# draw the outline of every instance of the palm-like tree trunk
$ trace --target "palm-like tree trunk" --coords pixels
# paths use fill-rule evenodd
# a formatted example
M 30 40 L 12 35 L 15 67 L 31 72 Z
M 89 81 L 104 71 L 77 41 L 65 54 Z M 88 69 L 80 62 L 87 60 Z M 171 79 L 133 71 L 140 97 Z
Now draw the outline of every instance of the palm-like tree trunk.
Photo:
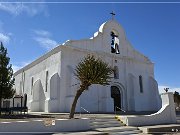
M 111 77 L 112 79 L 111 74 L 112 74 L 114 70 L 109 66 L 108 65 L 108 64 L 104 62 L 100 59 L 96 59 L 93 55 L 88 55 L 88 56 L 76 66 L 75 72 L 75 76 L 77 77 L 81 84 L 79 89 L 76 94 L 72 105 L 71 110 L 69 117 L 70 119 L 74 117 L 75 110 L 77 102 L 82 93 L 86 90 L 88 90 L 88 87 L 92 85 L 93 84 L 108 85 L 110 81 Z
M 82 89 L 79 89 L 77 92 L 73 102 L 69 116 L 70 119 L 75 117 L 74 116 L 74 115 L 77 102 L 79 98 L 83 91 Z

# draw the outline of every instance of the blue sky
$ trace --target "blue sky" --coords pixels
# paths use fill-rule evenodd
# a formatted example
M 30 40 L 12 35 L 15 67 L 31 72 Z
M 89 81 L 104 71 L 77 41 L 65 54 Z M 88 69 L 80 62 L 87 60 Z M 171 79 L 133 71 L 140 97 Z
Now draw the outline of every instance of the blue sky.
M 36 3 L 33 1 L 28 1 L 33 3 L 5 3 L 1 0 L 0 3 L 0 39 L 8 49 L 8 51 L 14 70 L 16 70 L 24 66 L 47 52 L 59 44 L 63 43 L 69 39 L 78 39 L 89 38 L 98 30 L 100 25 L 111 18 L 110 13 L 113 9 L 116 14 L 115 18 L 123 27 L 129 40 L 134 48 L 150 58 L 155 64 L 155 77 L 159 84 L 159 88 L 170 87 L 171 91 L 175 90 L 180 92 L 180 61 L 179 63 L 180 54 L 180 2 L 177 1 L 173 3 L 167 3 L 167 0 L 159 0 L 159 4 L 154 0 L 147 3 L 141 1 L 143 3 L 135 3 L 133 0 L 129 1 L 134 3 L 117 3 L 117 1 L 111 2 L 99 0 L 98 2 L 94 0 L 89 3 L 75 3 L 75 1 L 68 1 L 73 3 L 50 3 L 45 3 L 48 1 L 42 0 L 38 1 L 43 3 Z M 24 0 L 19 2 L 28 2 Z M 12 0 L 8 2 L 16 2 Z

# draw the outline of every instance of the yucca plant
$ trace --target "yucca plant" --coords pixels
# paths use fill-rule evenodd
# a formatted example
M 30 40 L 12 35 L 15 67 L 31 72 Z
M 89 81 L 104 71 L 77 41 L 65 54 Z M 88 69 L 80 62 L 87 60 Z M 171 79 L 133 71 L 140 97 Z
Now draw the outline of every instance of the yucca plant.
M 84 91 L 88 90 L 88 87 L 92 85 L 92 84 L 109 85 L 109 84 L 111 77 L 112 72 L 113 74 L 113 69 L 106 63 L 100 59 L 98 58 L 96 58 L 92 55 L 88 55 L 77 65 L 75 71 L 75 75 L 80 82 L 80 86 L 79 89 L 78 89 L 73 102 L 70 113 L 69 118 L 74 118 L 74 115 L 77 102 L 79 98 Z

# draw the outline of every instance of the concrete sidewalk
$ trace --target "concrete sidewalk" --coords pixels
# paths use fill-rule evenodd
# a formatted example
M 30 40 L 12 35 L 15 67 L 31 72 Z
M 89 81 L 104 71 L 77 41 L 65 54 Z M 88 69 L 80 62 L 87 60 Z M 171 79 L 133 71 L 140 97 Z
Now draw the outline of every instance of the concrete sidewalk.
M 56 133 L 58 132 L 50 133 L 45 132 L 39 133 L 24 133 L 24 135 L 28 134 L 29 135 L 64 135 L 68 134 L 69 135 L 123 135 L 130 135 L 135 134 L 144 135 L 148 133 L 149 134 L 159 133 L 160 134 L 180 134 L 180 114 L 177 114 L 177 124 L 173 124 L 155 125 L 150 126 L 136 127 L 132 127 L 132 130 L 129 130 L 128 126 L 112 127 L 105 127 L 102 129 L 97 128 L 97 131 L 96 128 L 88 131 L 70 132 L 62 132 Z M 113 114 L 82 114 L 82 117 L 88 117 L 91 119 L 97 119 L 101 118 L 108 119 L 107 121 L 108 123 L 109 119 L 114 118 L 115 115 Z M 66 113 L 58 113 L 54 114 L 53 112 L 53 115 L 69 115 Z M 17 135 L 20 133 L 12 133 L 12 135 Z M 0 135 L 4 135 L 4 133 L 0 133 Z M 143 133 L 141 133 L 141 130 L 145 132 Z M 7 135 L 11 135 L 11 132 L 10 134 Z M 23 133 L 20 134 L 23 135 Z M 137 129 L 139 128 L 140 130 Z
M 175 124 L 169 124 L 157 125 L 147 126 L 137 127 L 144 133 L 149 133 L 147 134 L 151 133 L 150 134 L 158 133 L 169 134 L 169 133 L 173 134 L 171 133 L 176 134 L 180 134 L 180 113 L 177 113 L 176 117 L 177 121 L 177 123 Z
M 169 124 L 167 125 L 157 125 L 151 126 L 137 127 L 143 132 L 139 133 L 141 132 L 134 133 L 134 130 L 133 132 L 127 131 L 126 130 L 127 127 L 122 127 L 118 128 L 118 130 L 117 129 L 113 131 L 114 128 L 110 129 L 112 128 L 105 129 L 107 128 L 102 129 L 102 131 L 101 132 L 97 131 L 93 131 L 79 132 L 72 132 L 56 133 L 52 135 L 66 135 L 64 134 L 73 135 L 129 135 L 131 134 L 136 135 L 134 134 L 138 135 L 155 134 L 167 135 L 172 134 L 176 135 L 175 134 L 179 135 L 180 133 L 180 124 Z M 119 128 L 123 130 L 120 132 Z M 138 128 L 136 127 L 135 127 L 133 128 Z M 117 130 L 117 132 L 115 131 Z
M 137 127 L 144 133 L 149 133 L 151 134 L 154 133 L 152 134 L 157 133 L 180 133 L 180 124 L 169 124 L 165 125 L 157 125 L 149 126 Z

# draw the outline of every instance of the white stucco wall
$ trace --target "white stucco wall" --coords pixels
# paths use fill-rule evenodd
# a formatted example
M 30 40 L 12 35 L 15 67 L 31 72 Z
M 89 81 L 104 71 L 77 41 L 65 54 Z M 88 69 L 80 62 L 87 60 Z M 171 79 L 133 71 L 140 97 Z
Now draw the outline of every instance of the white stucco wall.
M 121 109 L 128 111 L 157 111 L 159 106 L 159 95 L 158 90 L 157 83 L 154 78 L 154 64 L 146 57 L 138 52 L 131 46 L 126 37 L 123 29 L 117 21 L 111 20 L 100 26 L 99 31 L 95 33 L 91 39 L 77 40 L 72 40 L 68 41 L 62 45 L 57 47 L 34 62 L 19 71 L 15 73 L 16 83 L 15 81 L 16 87 L 15 85 L 18 94 L 24 93 L 28 93 L 28 106 L 32 108 L 35 106 L 40 106 L 43 108 L 36 107 L 32 110 L 36 110 L 48 112 L 69 112 L 75 94 L 78 87 L 78 81 L 75 77 L 73 72 L 78 62 L 80 62 L 83 58 L 89 54 L 92 54 L 99 58 L 107 62 L 110 66 L 114 67 L 118 67 L 119 73 L 119 79 L 112 79 L 112 82 L 110 86 L 102 86 L 94 85 L 89 88 L 89 90 L 85 91 L 80 98 L 77 105 L 76 111 L 82 111 L 81 106 L 91 112 L 114 112 L 114 102 L 111 96 L 111 86 L 117 86 L 121 93 Z M 120 54 L 111 53 L 111 38 L 110 34 L 112 31 L 119 35 L 118 36 L 120 45 L 119 46 Z M 45 92 L 46 72 L 47 70 L 49 74 L 48 83 L 48 90 L 49 91 Z M 143 93 L 140 92 L 139 79 L 140 74 L 143 79 Z M 35 92 L 34 96 L 41 95 L 35 100 L 31 94 L 31 89 Z M 36 84 L 33 88 L 31 88 L 31 80 L 32 76 L 34 79 L 34 84 Z M 25 74 L 25 80 L 23 84 L 23 71 Z M 24 92 L 22 87 L 20 88 L 20 82 L 22 86 L 24 84 Z M 150 101 L 154 97 L 154 102 Z M 36 81 L 38 81 L 37 85 Z
M 66 58 L 65 62 L 62 69 L 66 69 L 70 66 L 73 67 L 84 57 L 88 54 L 92 54 L 100 58 L 109 63 L 109 65 L 113 67 L 116 66 L 119 68 L 119 73 L 120 79 L 112 79 L 112 85 L 114 85 L 122 87 L 122 109 L 129 111 L 158 111 L 158 103 L 156 103 L 160 101 L 155 99 L 155 103 L 152 104 L 151 99 L 154 98 L 154 95 L 158 96 L 156 98 L 160 98 L 158 91 L 157 86 L 155 83 L 155 79 L 153 83 L 152 81 L 154 74 L 154 65 L 149 59 L 138 52 L 132 48 L 132 47 L 126 39 L 125 34 L 121 26 L 117 22 L 113 21 L 108 21 L 110 22 L 105 23 L 103 27 L 101 27 L 99 31 L 95 34 L 96 36 L 89 39 L 77 41 L 70 41 L 66 43 L 63 49 L 66 50 L 63 54 L 63 58 Z M 111 41 L 110 32 L 114 30 L 119 33 L 120 43 L 120 54 L 112 54 L 110 47 Z M 102 101 L 101 96 L 97 97 L 97 93 L 102 89 L 93 87 L 94 95 L 92 91 L 86 92 L 93 96 L 90 97 L 94 103 L 96 102 L 96 105 L 88 102 L 87 107 L 89 110 L 94 111 L 90 106 L 93 106 L 97 111 L 100 105 L 97 102 Z M 139 79 L 140 74 L 143 78 L 143 93 L 140 92 Z M 133 78 L 132 83 L 128 83 L 128 74 L 132 74 Z M 113 99 L 109 98 L 107 102 L 113 105 L 111 100 Z M 85 99 L 90 99 L 87 93 Z M 113 111 L 112 108 L 106 111 Z M 110 87 L 105 93 L 110 90 Z M 132 107 L 133 101 L 135 101 Z M 150 87 L 150 80 L 151 81 L 151 85 Z M 83 94 L 81 101 L 82 103 Z M 117 62 L 116 64 L 115 59 Z M 133 87 L 132 85 L 133 82 Z M 80 104 L 83 105 L 85 104 Z
M 51 55 L 47 58 L 43 58 L 46 56 L 44 56 L 39 59 L 44 59 L 43 60 L 39 62 L 38 60 L 34 61 L 30 66 L 30 69 L 28 66 L 15 73 L 15 85 L 16 93 L 19 94 L 27 93 L 28 100 L 27 104 L 30 109 L 32 105 L 33 106 L 38 106 L 42 108 L 43 109 L 38 109 L 38 107 L 32 108 L 32 110 L 37 111 L 44 111 L 46 112 L 53 111 L 58 112 L 59 110 L 57 107 L 55 108 L 52 107 L 54 106 L 52 105 L 58 106 L 59 102 L 60 93 L 59 88 L 59 86 L 58 86 L 60 82 L 54 83 L 56 82 L 52 82 L 52 80 L 53 75 L 57 74 L 59 76 L 61 65 L 60 59 L 61 61 L 61 51 L 58 51 L 60 52 Z M 48 78 L 47 93 L 45 90 L 46 84 L 46 71 L 48 71 Z M 24 88 L 21 86 L 20 88 L 20 83 L 21 81 L 23 85 L 24 83 Z M 44 103 L 44 106 L 39 106 L 40 101 L 41 102 L 45 102 L 40 105 L 43 105 Z M 25 80 L 23 80 L 23 74 L 25 74 Z M 32 77 L 33 79 L 33 88 L 32 85 Z M 52 104 L 50 103 L 53 102 L 53 104 L 48 106 L 48 104 Z M 51 90 L 50 92 L 50 88 L 51 86 Z M 52 111 L 51 109 L 51 108 L 53 108 Z

